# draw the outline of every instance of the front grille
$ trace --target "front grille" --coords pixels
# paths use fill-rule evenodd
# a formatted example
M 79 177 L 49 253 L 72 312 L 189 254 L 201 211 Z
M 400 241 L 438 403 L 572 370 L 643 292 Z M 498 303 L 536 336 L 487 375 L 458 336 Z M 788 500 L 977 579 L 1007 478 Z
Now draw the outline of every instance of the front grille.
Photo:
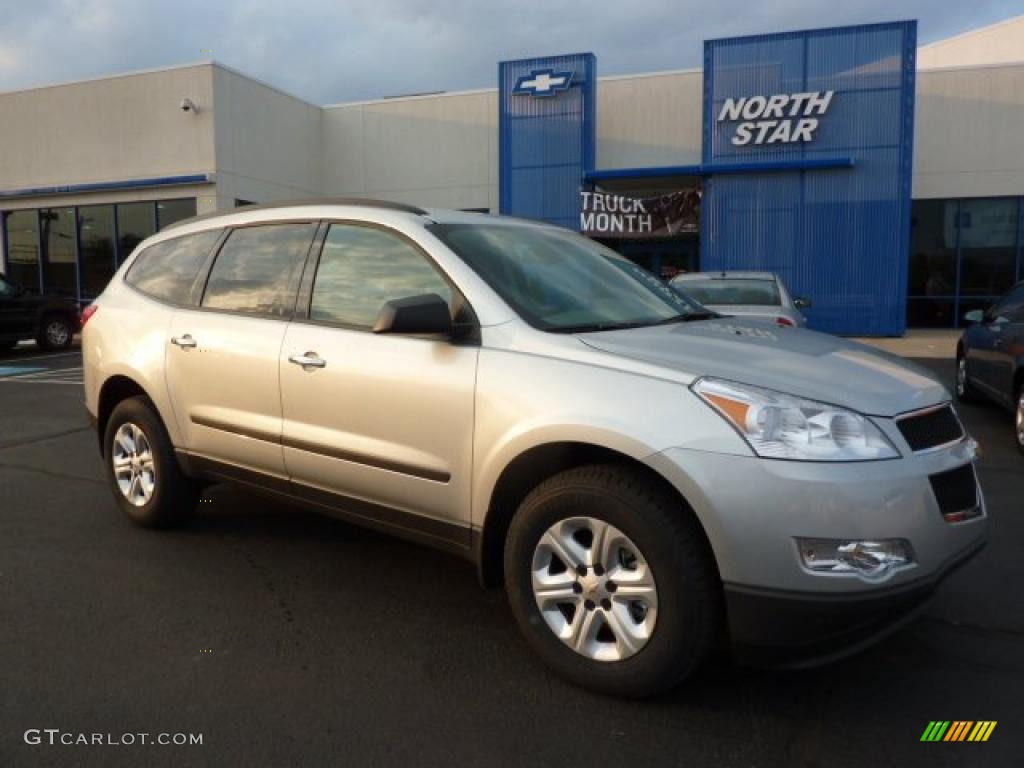
M 959 440 L 965 433 L 951 406 L 947 405 L 940 408 L 902 418 L 897 421 L 897 427 L 913 452 L 922 451 Z
M 955 522 L 977 516 L 980 512 L 978 498 L 976 479 L 972 463 L 957 468 L 929 476 L 932 489 L 942 515 L 951 522 Z

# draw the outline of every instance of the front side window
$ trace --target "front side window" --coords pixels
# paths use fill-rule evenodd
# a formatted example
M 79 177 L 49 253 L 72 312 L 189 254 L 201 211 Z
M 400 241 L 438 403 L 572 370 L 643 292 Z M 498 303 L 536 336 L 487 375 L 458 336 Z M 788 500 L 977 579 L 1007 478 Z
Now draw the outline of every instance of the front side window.
M 992 322 L 999 318 L 1003 318 L 1011 322 L 1024 322 L 1024 283 L 1015 288 L 992 306 L 986 314 L 986 320 Z
M 557 229 L 482 223 L 478 224 L 434 224 L 428 228 L 473 269 L 521 316 L 534 327 L 551 332 L 580 332 L 661 324 L 709 316 L 704 308 L 675 291 L 653 275 L 602 245 L 571 232 Z
M 188 304 L 193 284 L 200 269 L 221 234 L 221 230 L 211 230 L 162 241 L 146 248 L 138 255 L 125 276 L 126 282 L 138 290 L 155 298 L 175 304 Z
M 291 316 L 305 259 L 317 225 L 311 222 L 264 225 L 240 228 L 233 231 L 221 249 L 211 269 L 201 306 L 208 308 L 280 317 Z
M 391 300 L 431 293 L 439 295 L 451 306 L 452 296 L 451 288 L 417 248 L 397 235 L 365 226 L 333 224 L 324 243 L 315 279 L 310 309 L 310 319 L 359 328 L 372 328 L 385 303 Z
M 773 306 L 781 306 L 781 299 L 777 284 L 772 280 L 731 278 L 699 279 L 678 280 L 673 282 L 673 286 L 704 305 L 725 305 L 738 306 L 742 305 Z

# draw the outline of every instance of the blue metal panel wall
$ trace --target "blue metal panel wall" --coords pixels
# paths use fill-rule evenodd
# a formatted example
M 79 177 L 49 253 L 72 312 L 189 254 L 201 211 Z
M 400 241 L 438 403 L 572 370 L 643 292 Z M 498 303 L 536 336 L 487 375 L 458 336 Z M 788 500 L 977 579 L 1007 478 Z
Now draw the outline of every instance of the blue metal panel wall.
M 916 22 L 912 21 L 709 41 L 705 42 L 703 152 L 705 165 L 850 157 L 855 165 L 849 169 L 718 175 L 708 181 L 702 206 L 702 269 L 762 269 L 778 272 L 795 294 L 811 296 L 815 306 L 807 312 L 813 328 L 841 334 L 896 335 L 904 333 L 909 240 L 916 34 Z M 832 101 L 810 142 L 734 146 L 730 141 L 736 124 L 716 120 L 726 98 L 834 90 Z
M 590 52 L 515 61 L 501 62 L 499 66 L 499 207 L 500 213 L 542 220 L 573 229 L 579 228 L 579 190 L 584 173 L 593 169 L 595 157 L 596 58 Z M 572 73 L 568 87 L 530 93 L 517 85 L 534 80 L 533 74 L 547 71 L 553 74 Z

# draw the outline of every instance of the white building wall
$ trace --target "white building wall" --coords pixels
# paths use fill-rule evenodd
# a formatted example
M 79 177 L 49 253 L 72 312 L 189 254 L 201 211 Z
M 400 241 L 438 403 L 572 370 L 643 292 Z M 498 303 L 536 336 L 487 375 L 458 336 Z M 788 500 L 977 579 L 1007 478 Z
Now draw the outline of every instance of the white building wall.
M 994 64 L 1016 63 L 1024 60 L 1024 15 L 918 47 L 917 64 L 920 69 L 960 66 L 986 66 Z
M 701 158 L 702 74 L 700 70 L 598 79 L 597 87 L 597 167 L 603 169 L 700 164 Z
M 1024 64 L 921 71 L 917 75 L 913 194 L 915 198 L 969 197 L 1024 195 L 1024 154 L 1021 150 L 1021 137 L 1024 130 Z
M 232 209 L 236 198 L 263 203 L 278 200 L 318 196 L 322 190 L 321 159 L 321 108 L 215 63 L 213 67 L 213 80 L 217 210 Z
M 213 94 L 213 70 L 209 64 L 146 72 L 0 94 L 0 189 L 5 190 L 201 173 L 214 171 Z M 188 97 L 201 108 L 199 114 L 183 112 L 179 107 L 182 97 Z M 0 199 L 0 208 L 12 207 Z
M 498 210 L 497 90 L 480 91 L 399 98 L 326 107 L 322 115 L 323 132 L 322 155 L 324 193 L 330 195 L 379 198 L 420 205 L 453 208 L 485 208 Z

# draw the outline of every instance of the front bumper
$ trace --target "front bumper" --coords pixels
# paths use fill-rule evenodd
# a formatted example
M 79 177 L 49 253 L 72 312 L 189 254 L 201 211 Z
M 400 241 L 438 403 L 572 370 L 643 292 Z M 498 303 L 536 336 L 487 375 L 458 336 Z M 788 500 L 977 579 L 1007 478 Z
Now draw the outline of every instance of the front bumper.
M 859 649 L 898 626 L 924 603 L 947 573 L 979 551 L 987 539 L 988 519 L 980 489 L 981 516 L 958 524 L 943 519 L 928 477 L 971 462 L 974 448 L 965 440 L 941 450 L 906 455 L 897 460 L 847 463 L 814 463 L 764 459 L 677 448 L 649 457 L 648 463 L 671 482 L 690 503 L 708 535 L 724 587 L 728 625 L 736 655 L 742 660 L 760 664 L 796 666 L 823 661 Z M 874 579 L 852 574 L 814 573 L 802 566 L 796 538 L 867 540 L 900 538 L 910 541 L 916 563 Z
M 754 666 L 784 668 L 803 668 L 831 662 L 862 650 L 912 620 L 928 602 L 940 582 L 951 572 L 969 560 L 983 548 L 984 542 L 961 556 L 940 573 L 930 578 L 892 588 L 853 594 L 796 593 L 732 586 L 725 587 L 727 619 L 733 656 L 737 662 Z

